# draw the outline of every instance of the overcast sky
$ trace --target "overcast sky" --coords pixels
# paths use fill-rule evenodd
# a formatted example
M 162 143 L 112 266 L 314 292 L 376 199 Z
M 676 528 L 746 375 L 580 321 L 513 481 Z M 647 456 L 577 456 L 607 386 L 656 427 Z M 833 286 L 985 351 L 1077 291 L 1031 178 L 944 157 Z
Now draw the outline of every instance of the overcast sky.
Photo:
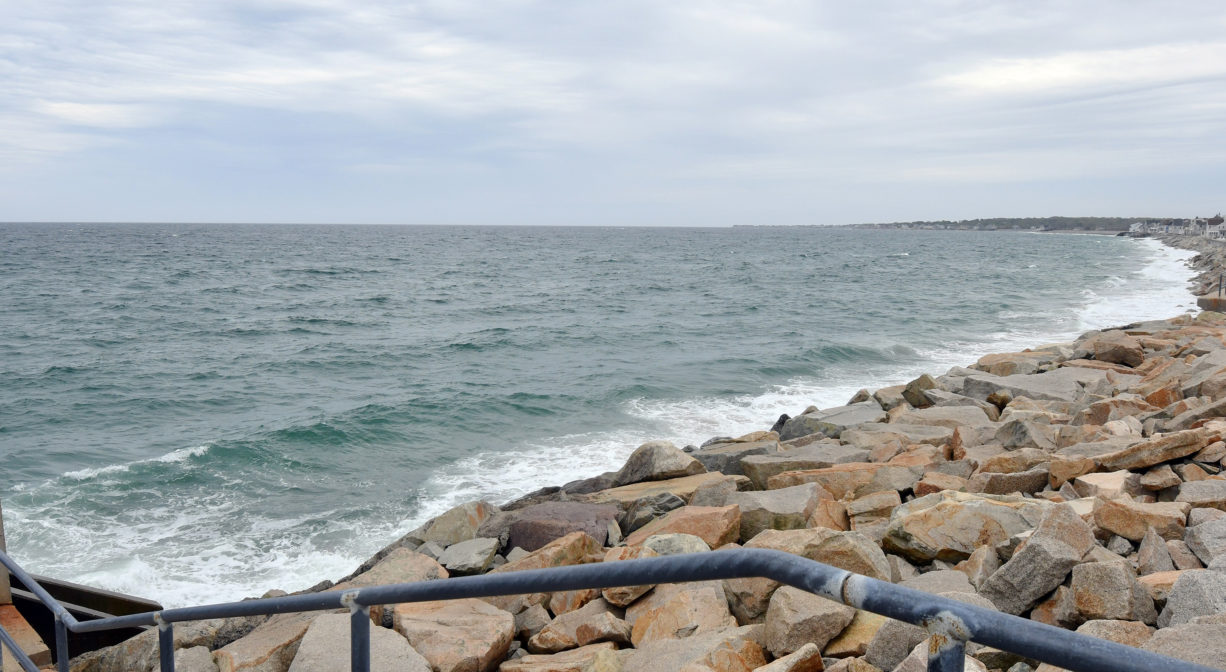
M 558 1 L 166 0 L 0 0 L 0 221 L 162 221 L 673 225 L 810 224 L 1045 215 L 1196 216 L 1226 210 L 1226 2 L 927 1 L 833 2 Z

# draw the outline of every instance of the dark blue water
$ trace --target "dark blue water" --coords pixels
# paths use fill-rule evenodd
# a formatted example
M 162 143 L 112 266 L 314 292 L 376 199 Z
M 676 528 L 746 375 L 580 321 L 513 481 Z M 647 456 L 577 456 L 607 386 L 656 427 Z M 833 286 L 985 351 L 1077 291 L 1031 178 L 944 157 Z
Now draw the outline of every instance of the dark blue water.
M 1 485 L 10 548 L 34 571 L 147 595 L 175 604 L 243 597 L 274 587 L 296 589 L 343 573 L 401 533 L 458 502 L 485 496 L 495 501 L 617 467 L 638 443 L 659 437 L 683 443 L 768 428 L 778 413 L 843 403 L 858 387 L 885 385 L 972 361 L 980 355 L 1070 337 L 1088 328 L 1180 313 L 1190 305 L 1183 253 L 1113 237 L 994 232 L 882 232 L 813 228 L 676 229 L 138 225 L 0 225 L 0 440 L 6 477 Z

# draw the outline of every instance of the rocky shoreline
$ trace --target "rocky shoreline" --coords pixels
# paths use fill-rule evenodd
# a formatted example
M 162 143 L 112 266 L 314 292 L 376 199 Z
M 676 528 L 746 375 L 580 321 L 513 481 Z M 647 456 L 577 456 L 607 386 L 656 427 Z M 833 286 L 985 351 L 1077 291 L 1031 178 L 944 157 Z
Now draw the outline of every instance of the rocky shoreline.
M 1084 334 L 1074 342 L 985 356 L 971 366 L 854 396 L 844 407 L 806 409 L 766 430 L 681 449 L 663 441 L 640 445 L 620 470 L 544 490 L 501 506 L 479 501 L 457 506 L 388 546 L 348 576 L 312 587 L 309 592 L 391 583 L 745 547 L 785 551 L 887 581 L 1226 670 L 1226 314 L 1207 312 Z M 399 605 L 372 609 L 372 669 L 458 672 L 849 671 L 924 670 L 926 632 L 760 578 Z M 348 670 L 348 614 L 314 613 L 200 621 L 175 627 L 176 669 L 189 672 Z M 156 631 L 73 660 L 73 671 L 157 670 Z M 1197 293 L 1215 292 L 1219 270 L 1226 267 L 1226 244 L 1180 237 L 1163 242 L 1197 250 Z M 969 646 L 966 670 L 1053 671 L 1057 668 L 988 647 Z

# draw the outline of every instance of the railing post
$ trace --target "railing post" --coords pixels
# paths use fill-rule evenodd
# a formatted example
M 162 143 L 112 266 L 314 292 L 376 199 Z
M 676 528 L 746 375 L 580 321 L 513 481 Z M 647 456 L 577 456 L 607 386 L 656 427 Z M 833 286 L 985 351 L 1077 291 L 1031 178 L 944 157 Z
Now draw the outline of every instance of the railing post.
M 154 616 L 159 632 L 158 640 L 159 648 L 159 659 L 161 672 L 174 672 L 174 656 L 173 623 L 164 620 L 160 612 Z
M 12 604 L 9 574 L 8 569 L 0 566 L 0 605 Z M 2 503 L 0 503 L 0 551 L 7 552 L 4 532 Z
M 54 623 L 55 629 L 56 663 L 58 672 L 69 672 L 69 668 L 70 658 L 68 650 L 68 632 L 67 625 L 59 615 L 56 615 Z
M 351 646 L 351 672 L 369 672 L 370 666 L 370 627 L 371 623 L 369 610 L 357 602 L 358 591 L 352 591 L 345 594 L 342 598 L 342 603 L 350 608 Z
M 956 615 L 947 611 L 942 611 L 926 620 L 924 624 L 930 636 L 928 642 L 928 657 L 927 668 L 928 672 L 963 672 L 965 660 L 965 645 L 971 635 L 965 623 Z

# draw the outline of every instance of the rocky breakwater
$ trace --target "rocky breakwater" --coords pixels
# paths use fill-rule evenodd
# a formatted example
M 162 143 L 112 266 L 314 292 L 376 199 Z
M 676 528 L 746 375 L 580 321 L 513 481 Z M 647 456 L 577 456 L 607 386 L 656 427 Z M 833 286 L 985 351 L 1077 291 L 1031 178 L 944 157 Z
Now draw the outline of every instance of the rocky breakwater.
M 739 546 L 782 550 L 890 582 L 1226 670 L 1226 315 L 1206 313 L 1086 334 L 1075 342 L 983 357 L 974 366 L 855 396 L 845 407 L 806 410 L 766 431 L 680 449 L 661 441 L 640 446 L 619 471 L 544 490 L 502 506 L 471 501 L 438 517 L 379 552 L 350 576 L 314 587 L 313 591 L 689 553 L 712 553 Z M 926 632 L 762 579 L 741 579 L 398 605 L 371 609 L 374 670 L 469 672 L 877 671 L 923 670 Z M 193 672 L 347 670 L 348 636 L 344 614 L 306 613 L 182 624 L 175 629 L 177 669 Z M 76 672 L 156 670 L 156 634 L 151 632 L 72 662 Z M 1052 671 L 1057 668 L 989 647 L 968 646 L 967 670 Z
M 1201 236 L 1164 235 L 1159 237 L 1162 242 L 1169 246 L 1198 252 L 1196 256 L 1189 260 L 1189 265 L 1198 272 L 1192 283 L 1192 293 L 1198 297 L 1198 306 L 1204 310 L 1219 311 L 1226 311 L 1226 287 L 1222 286 L 1223 275 L 1226 271 L 1226 241 L 1206 238 Z

